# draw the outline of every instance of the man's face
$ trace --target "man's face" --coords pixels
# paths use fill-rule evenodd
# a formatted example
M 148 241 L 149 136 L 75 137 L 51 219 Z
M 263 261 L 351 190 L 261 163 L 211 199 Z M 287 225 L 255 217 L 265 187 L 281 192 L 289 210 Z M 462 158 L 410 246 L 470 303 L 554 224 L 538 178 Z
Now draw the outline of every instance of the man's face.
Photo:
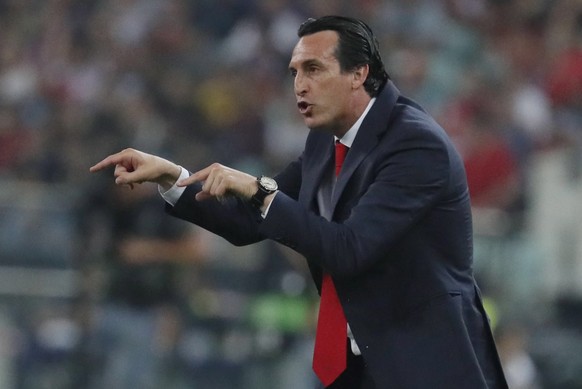
M 289 66 L 291 73 L 294 78 L 294 90 L 297 101 L 297 106 L 308 128 L 313 129 L 321 129 L 330 131 L 337 135 L 342 134 L 355 122 L 351 108 L 352 86 L 353 77 L 351 72 L 341 72 L 339 62 L 335 55 L 335 51 L 338 43 L 338 34 L 334 31 L 323 31 L 302 37 L 294 48 Z

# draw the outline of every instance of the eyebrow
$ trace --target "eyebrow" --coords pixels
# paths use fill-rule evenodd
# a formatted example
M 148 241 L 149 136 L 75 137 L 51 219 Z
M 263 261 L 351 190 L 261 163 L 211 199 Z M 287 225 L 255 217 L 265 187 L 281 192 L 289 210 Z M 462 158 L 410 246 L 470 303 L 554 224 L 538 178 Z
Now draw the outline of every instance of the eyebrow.
M 320 60 L 316 59 L 307 59 L 305 60 L 300 62 L 300 67 L 306 67 L 312 65 L 323 65 L 323 64 Z M 290 62 L 288 69 L 290 70 L 294 70 L 296 69 Z

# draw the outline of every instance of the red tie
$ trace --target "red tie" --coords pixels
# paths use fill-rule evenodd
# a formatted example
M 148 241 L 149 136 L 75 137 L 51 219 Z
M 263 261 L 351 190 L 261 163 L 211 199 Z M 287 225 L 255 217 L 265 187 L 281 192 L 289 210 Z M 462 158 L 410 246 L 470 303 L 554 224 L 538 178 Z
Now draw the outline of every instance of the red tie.
M 326 387 L 333 383 L 342 372 L 346 369 L 347 357 L 347 322 L 332 279 L 328 273 L 324 273 L 321 288 L 321 295 L 313 361 L 313 368 L 315 373 Z M 344 160 L 349 148 L 337 141 L 335 145 L 335 175 L 339 175 Z

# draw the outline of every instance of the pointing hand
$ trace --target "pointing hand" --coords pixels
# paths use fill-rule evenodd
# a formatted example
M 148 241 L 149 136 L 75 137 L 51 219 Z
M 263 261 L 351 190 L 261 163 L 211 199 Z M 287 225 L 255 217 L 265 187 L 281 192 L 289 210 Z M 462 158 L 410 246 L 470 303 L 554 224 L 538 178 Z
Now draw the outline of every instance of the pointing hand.
M 167 190 L 176 182 L 181 172 L 181 168 L 177 165 L 167 160 L 160 157 L 142 152 L 134 149 L 129 148 L 115 154 L 110 155 L 90 168 L 90 172 L 96 172 L 104 169 L 110 166 L 115 166 L 114 175 L 116 184 L 121 185 L 128 185 L 133 188 L 133 184 L 139 184 L 145 182 L 152 182 L 160 185 Z

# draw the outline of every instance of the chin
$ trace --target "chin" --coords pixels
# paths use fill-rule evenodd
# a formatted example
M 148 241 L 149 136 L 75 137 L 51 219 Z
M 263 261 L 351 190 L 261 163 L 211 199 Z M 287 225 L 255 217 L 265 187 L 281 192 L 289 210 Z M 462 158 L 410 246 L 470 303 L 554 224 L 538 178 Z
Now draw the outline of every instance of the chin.
M 306 123 L 307 127 L 311 130 L 313 131 L 326 132 L 334 134 L 334 128 L 328 124 L 318 123 Z
M 330 126 L 328 126 L 320 121 L 314 120 L 311 118 L 305 118 L 304 121 L 305 125 L 311 130 L 324 131 Z

